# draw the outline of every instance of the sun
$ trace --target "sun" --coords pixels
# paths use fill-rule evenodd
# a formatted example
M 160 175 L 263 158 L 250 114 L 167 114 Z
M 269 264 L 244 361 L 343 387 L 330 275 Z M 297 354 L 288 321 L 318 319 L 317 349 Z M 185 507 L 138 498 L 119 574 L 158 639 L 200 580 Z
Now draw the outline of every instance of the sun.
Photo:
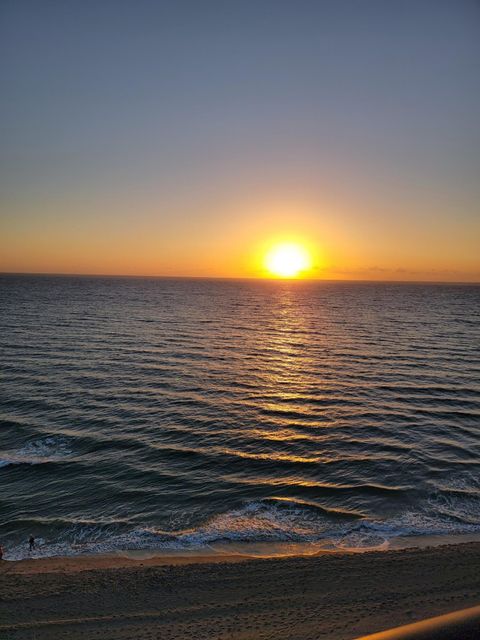
M 311 257 L 307 249 L 302 245 L 295 243 L 283 243 L 274 246 L 265 256 L 265 266 L 270 273 L 281 278 L 296 278 L 303 272 L 311 268 L 312 264 Z

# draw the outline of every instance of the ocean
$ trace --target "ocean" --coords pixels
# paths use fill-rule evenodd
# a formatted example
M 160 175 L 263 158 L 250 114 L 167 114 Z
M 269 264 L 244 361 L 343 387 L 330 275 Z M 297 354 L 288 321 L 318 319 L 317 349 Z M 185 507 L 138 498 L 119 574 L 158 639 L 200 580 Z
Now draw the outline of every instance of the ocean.
M 7 559 L 28 557 L 28 535 L 37 537 L 36 557 L 117 551 L 153 553 L 234 553 L 281 554 L 301 549 L 386 549 L 397 541 L 480 535 L 480 285 L 461 285 L 0 275 L 0 342 L 2 378 L 0 404 L 0 539 Z

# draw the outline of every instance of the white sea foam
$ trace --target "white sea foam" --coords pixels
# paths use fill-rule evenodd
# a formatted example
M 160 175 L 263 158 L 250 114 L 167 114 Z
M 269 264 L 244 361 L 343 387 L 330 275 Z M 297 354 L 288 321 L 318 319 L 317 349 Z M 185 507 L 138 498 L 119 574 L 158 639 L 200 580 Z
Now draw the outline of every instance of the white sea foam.
M 6 450 L 0 451 L 0 467 L 23 464 L 34 465 L 57 461 L 73 455 L 68 440 L 62 437 L 52 436 L 47 437 L 27 442 L 23 447 L 15 450 Z
M 243 506 L 214 516 L 196 528 L 173 531 L 167 531 L 148 526 L 139 526 L 125 531 L 126 522 L 120 525 L 83 522 L 67 526 L 55 540 L 38 540 L 38 549 L 33 553 L 35 557 L 105 553 L 129 550 L 172 553 L 201 551 L 227 545 L 248 544 L 321 544 L 331 549 L 376 550 L 388 549 L 393 539 L 423 536 L 450 536 L 470 534 L 480 534 L 480 525 L 459 521 L 429 510 L 430 502 L 426 501 L 424 511 L 406 511 L 392 518 L 381 520 L 344 516 L 339 518 L 323 509 L 304 508 L 301 503 L 266 500 L 250 502 Z M 30 556 L 24 544 L 8 550 L 7 559 L 18 559 Z

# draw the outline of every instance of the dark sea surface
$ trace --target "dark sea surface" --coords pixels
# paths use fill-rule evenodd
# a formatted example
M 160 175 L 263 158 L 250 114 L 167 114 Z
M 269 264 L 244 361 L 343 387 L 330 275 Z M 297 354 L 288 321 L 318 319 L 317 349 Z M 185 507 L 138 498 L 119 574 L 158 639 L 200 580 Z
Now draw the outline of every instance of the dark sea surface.
M 163 551 L 238 549 L 238 545 L 268 543 L 275 550 L 302 542 L 314 548 L 384 548 L 400 536 L 480 534 L 480 286 L 444 285 L 24 276 L 0 276 L 0 337 L 2 378 L 0 404 L 0 540 L 9 559 L 27 556 L 25 541 L 32 532 L 40 543 L 36 556 L 136 549 Z

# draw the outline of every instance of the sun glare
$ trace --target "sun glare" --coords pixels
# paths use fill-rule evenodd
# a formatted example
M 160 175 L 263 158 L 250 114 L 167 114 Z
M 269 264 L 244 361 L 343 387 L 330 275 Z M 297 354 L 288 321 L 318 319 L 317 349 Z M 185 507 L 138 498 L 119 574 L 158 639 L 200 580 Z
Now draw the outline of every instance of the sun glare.
M 273 247 L 267 254 L 265 258 L 265 265 L 269 272 L 274 275 L 281 278 L 293 278 L 297 277 L 303 272 L 311 268 L 311 258 L 309 253 L 303 246 L 293 243 L 283 243 Z

